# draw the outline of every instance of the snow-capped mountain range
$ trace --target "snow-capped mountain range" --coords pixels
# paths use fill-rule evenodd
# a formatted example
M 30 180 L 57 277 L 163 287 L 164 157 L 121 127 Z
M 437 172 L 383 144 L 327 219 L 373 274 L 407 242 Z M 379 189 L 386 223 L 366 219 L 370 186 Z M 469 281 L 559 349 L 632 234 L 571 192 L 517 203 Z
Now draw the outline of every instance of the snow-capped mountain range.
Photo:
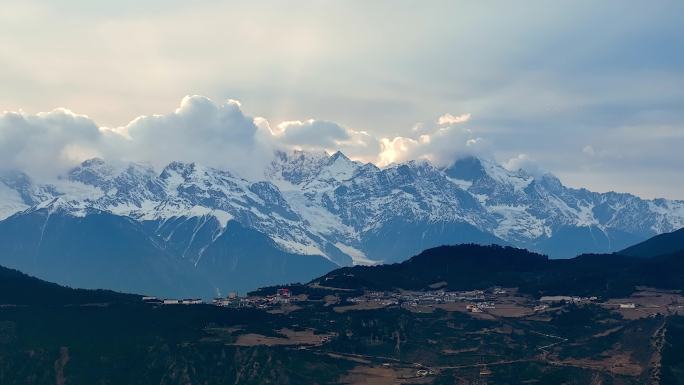
M 34 226 L 45 230 L 52 215 L 76 220 L 97 214 L 122 218 L 140 228 L 158 249 L 197 267 L 219 240 L 226 238 L 231 223 L 259 234 L 274 245 L 274 249 L 289 255 L 310 256 L 332 262 L 329 266 L 399 261 L 431 246 L 467 242 L 508 244 L 543 252 L 555 257 L 571 256 L 583 252 L 604 252 L 615 251 L 654 235 L 684 227 L 684 202 L 663 199 L 647 200 L 624 193 L 600 193 L 566 187 L 553 175 L 534 176 L 522 170 L 510 171 L 492 161 L 471 157 L 462 158 L 448 168 L 438 168 L 424 160 L 391 165 L 384 168 L 351 160 L 340 152 L 333 154 L 297 151 L 290 153 L 278 153 L 260 181 L 247 180 L 229 172 L 192 163 L 173 162 L 159 172 L 145 164 L 111 164 L 99 159 L 87 160 L 53 183 L 37 184 L 21 171 L 4 172 L 0 177 L 0 232 L 23 217 L 41 215 Z M 28 248 L 26 241 L 13 249 L 0 250 L 3 254 Z

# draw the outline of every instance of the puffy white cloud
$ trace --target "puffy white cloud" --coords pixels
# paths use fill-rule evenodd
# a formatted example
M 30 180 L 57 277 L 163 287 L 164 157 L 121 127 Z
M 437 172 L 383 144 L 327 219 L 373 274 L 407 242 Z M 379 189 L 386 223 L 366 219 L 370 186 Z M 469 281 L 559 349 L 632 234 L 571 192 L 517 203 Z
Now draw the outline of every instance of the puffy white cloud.
M 288 121 L 278 124 L 275 130 L 266 124 L 272 134 L 271 139 L 276 147 L 291 149 L 314 150 L 324 150 L 330 152 L 340 150 L 350 157 L 366 161 L 375 161 L 381 148 L 377 138 L 365 131 L 358 131 L 329 121 L 311 119 L 304 121 Z M 260 120 L 261 125 L 265 120 Z
M 439 166 L 446 166 L 453 162 L 457 157 L 465 155 L 475 155 L 482 156 L 488 154 L 489 148 L 488 143 L 482 138 L 475 135 L 470 129 L 462 127 L 460 125 L 470 119 L 470 114 L 464 114 L 456 117 L 450 114 L 444 114 L 437 121 L 437 126 L 429 130 L 427 125 L 423 124 L 416 125 L 413 129 L 415 136 L 411 137 L 400 136 L 380 139 L 382 150 L 378 156 L 378 164 L 382 166 L 393 163 L 422 158 L 427 159 Z
M 585 145 L 587 146 L 583 147 L 582 152 L 590 156 L 594 156 L 596 152 L 595 151 L 593 147 L 594 146 L 589 145 Z
M 302 148 L 308 148 L 312 147 L 317 148 L 333 148 L 350 139 L 352 135 L 351 130 L 342 127 L 336 123 L 322 120 L 309 119 L 305 121 L 288 121 L 280 123 L 277 128 L 273 133 L 276 138 L 284 144 L 295 146 Z
M 503 166 L 507 169 L 511 171 L 515 171 L 522 170 L 526 171 L 534 176 L 540 176 L 547 172 L 541 168 L 534 159 L 532 159 L 528 154 L 522 153 L 511 158 L 503 163 Z
M 119 137 L 109 141 L 108 152 L 127 160 L 151 162 L 160 168 L 173 160 L 199 163 L 211 166 L 229 168 L 246 175 L 254 174 L 268 162 L 270 153 L 268 146 L 256 139 L 259 128 L 253 119 L 243 113 L 239 102 L 231 100 L 218 104 L 203 96 L 186 96 L 174 112 L 163 115 L 140 116 L 124 127 L 116 128 L 108 131 L 119 134 Z
M 448 125 L 462 123 L 467 121 L 471 119 L 471 114 L 469 113 L 463 114 L 458 116 L 454 116 L 448 113 L 439 117 L 438 122 L 439 125 Z
M 592 158 L 596 160 L 600 160 L 609 158 L 618 159 L 622 158 L 620 154 L 614 151 L 610 151 L 604 148 L 598 148 L 592 145 L 587 145 L 582 148 L 582 153 L 591 159 Z
M 0 167 L 6 169 L 13 168 L 20 169 L 38 176 L 52 175 L 63 171 L 72 165 L 92 157 L 101 155 L 99 149 L 102 145 L 102 133 L 94 122 L 86 116 L 77 114 L 65 109 L 57 109 L 49 112 L 32 115 L 21 112 L 5 112 L 0 115 Z
M 51 112 L 32 115 L 19 112 L 6 112 L 0 116 L 0 167 L 21 169 L 37 177 L 51 177 L 63 172 L 86 159 L 97 157 L 113 160 L 121 160 L 152 163 L 155 167 L 162 167 L 174 160 L 192 162 L 234 170 L 245 176 L 258 176 L 271 158 L 273 141 L 263 139 L 272 136 L 263 134 L 253 119 L 242 112 L 239 102 L 231 100 L 218 104 L 203 96 L 186 96 L 176 110 L 167 114 L 138 117 L 123 127 L 100 127 L 87 116 L 75 114 L 65 109 L 57 109 Z
M 205 165 L 232 170 L 245 177 L 260 178 L 267 164 L 272 160 L 274 150 L 324 150 L 330 152 L 340 150 L 352 158 L 384 165 L 419 158 L 427 158 L 439 165 L 445 165 L 453 161 L 457 155 L 479 153 L 486 147 L 483 140 L 461 125 L 470 118 L 468 114 L 455 117 L 448 114 L 439 118 L 437 124 L 419 124 L 420 130 L 409 130 L 411 136 L 399 136 L 392 138 L 379 138 L 366 131 L 357 130 L 324 120 L 286 121 L 273 127 L 265 118 L 248 116 L 242 111 L 240 103 L 234 100 L 217 103 L 203 96 L 186 96 L 176 110 L 166 114 L 141 116 L 121 127 L 100 127 L 90 118 L 62 109 L 31 115 L 20 113 L 6 113 L 0 116 L 0 160 L 5 168 L 18 168 L 37 176 L 55 176 L 86 159 L 98 156 L 109 160 L 145 162 L 160 168 L 173 161 L 197 162 Z

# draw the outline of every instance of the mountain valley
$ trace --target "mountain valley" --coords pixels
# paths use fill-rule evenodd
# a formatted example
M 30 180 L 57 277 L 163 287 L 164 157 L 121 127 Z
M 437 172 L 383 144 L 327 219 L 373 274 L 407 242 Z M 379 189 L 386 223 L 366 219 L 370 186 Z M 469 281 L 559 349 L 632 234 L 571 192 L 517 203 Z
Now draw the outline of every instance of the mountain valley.
M 682 384 L 684 335 L 684 243 L 679 243 L 674 254 L 649 256 L 666 245 L 672 247 L 672 236 L 652 238 L 635 256 L 589 254 L 559 261 L 526 250 L 497 246 L 463 245 L 430 249 L 400 264 L 348 267 L 335 270 L 308 283 L 265 287 L 244 296 L 219 298 L 211 304 L 173 304 L 137 295 L 98 290 L 71 289 L 42 281 L 7 268 L 0 268 L 0 382 L 6 384 L 100 383 L 125 384 L 285 384 L 306 383 L 329 384 L 498 384 L 521 383 L 544 384 Z

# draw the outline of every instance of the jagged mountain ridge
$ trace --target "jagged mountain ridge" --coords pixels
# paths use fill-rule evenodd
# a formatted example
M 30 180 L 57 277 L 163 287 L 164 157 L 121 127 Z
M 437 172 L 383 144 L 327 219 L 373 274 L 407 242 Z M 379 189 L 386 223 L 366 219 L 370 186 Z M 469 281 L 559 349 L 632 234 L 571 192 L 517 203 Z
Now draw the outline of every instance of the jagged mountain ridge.
M 457 234 L 469 233 L 469 241 L 481 243 L 506 243 L 559 257 L 569 257 L 585 252 L 611 252 L 659 233 L 675 230 L 684 226 L 684 201 L 645 200 L 630 194 L 593 192 L 565 187 L 553 174 L 534 176 L 522 170 L 510 171 L 491 161 L 471 157 L 463 158 L 446 168 L 438 168 L 425 161 L 412 161 L 380 169 L 373 165 L 350 161 L 341 152 L 328 156 L 300 152 L 280 155 L 266 175 L 279 186 L 295 209 L 313 222 L 317 214 L 326 232 L 336 238 L 352 235 L 348 242 L 364 251 L 372 251 L 368 243 L 374 234 L 382 234 L 386 248 L 402 240 L 404 236 L 419 235 L 413 242 L 422 248 L 408 249 L 416 253 L 431 246 L 463 242 L 451 233 L 447 240 L 434 236 L 435 230 L 465 226 Z M 401 260 L 411 253 L 379 257 L 376 252 L 370 257 L 391 261 Z M 422 242 L 425 235 L 433 235 L 433 242 Z M 408 230 L 394 232 L 390 230 L 397 227 Z
M 261 181 L 249 181 L 230 172 L 191 163 L 173 162 L 157 173 L 151 166 L 136 164 L 113 165 L 98 159 L 87 160 L 53 184 L 33 184 L 25 174 L 15 172 L 0 179 L 0 215 L 4 218 L 41 209 L 53 210 L 60 208 L 74 217 L 83 216 L 93 209 L 137 220 L 163 241 L 166 247 L 195 264 L 201 260 L 203 253 L 224 231 L 228 222 L 233 221 L 266 235 L 282 250 L 297 254 L 322 255 L 338 265 L 399 261 L 432 246 L 465 242 L 509 244 L 557 256 L 570 256 L 585 252 L 606 252 L 615 251 L 654 235 L 684 227 L 684 201 L 644 200 L 630 194 L 594 192 L 566 187 L 553 175 L 534 176 L 522 170 L 510 171 L 489 160 L 467 157 L 446 168 L 439 168 L 424 160 L 412 161 L 383 168 L 350 160 L 340 152 L 333 154 L 298 151 L 278 154 Z

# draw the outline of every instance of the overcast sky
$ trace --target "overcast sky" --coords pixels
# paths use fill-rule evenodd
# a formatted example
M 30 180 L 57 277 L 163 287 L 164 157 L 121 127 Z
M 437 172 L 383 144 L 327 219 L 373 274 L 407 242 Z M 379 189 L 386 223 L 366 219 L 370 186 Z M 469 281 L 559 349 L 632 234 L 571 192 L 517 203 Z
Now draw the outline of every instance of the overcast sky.
M 382 164 L 423 157 L 445 164 L 467 152 L 490 156 L 505 164 L 552 171 L 566 184 L 600 191 L 617 190 L 649 197 L 684 198 L 684 1 L 625 2 L 621 1 L 340 1 L 182 1 L 168 0 L 68 1 L 2 0 L 0 18 L 0 110 L 13 111 L 0 116 L 0 161 L 6 166 L 32 168 L 35 173 L 50 172 L 93 155 L 163 163 L 171 157 L 237 167 L 246 159 L 261 159 L 275 147 L 341 150 L 355 158 Z

